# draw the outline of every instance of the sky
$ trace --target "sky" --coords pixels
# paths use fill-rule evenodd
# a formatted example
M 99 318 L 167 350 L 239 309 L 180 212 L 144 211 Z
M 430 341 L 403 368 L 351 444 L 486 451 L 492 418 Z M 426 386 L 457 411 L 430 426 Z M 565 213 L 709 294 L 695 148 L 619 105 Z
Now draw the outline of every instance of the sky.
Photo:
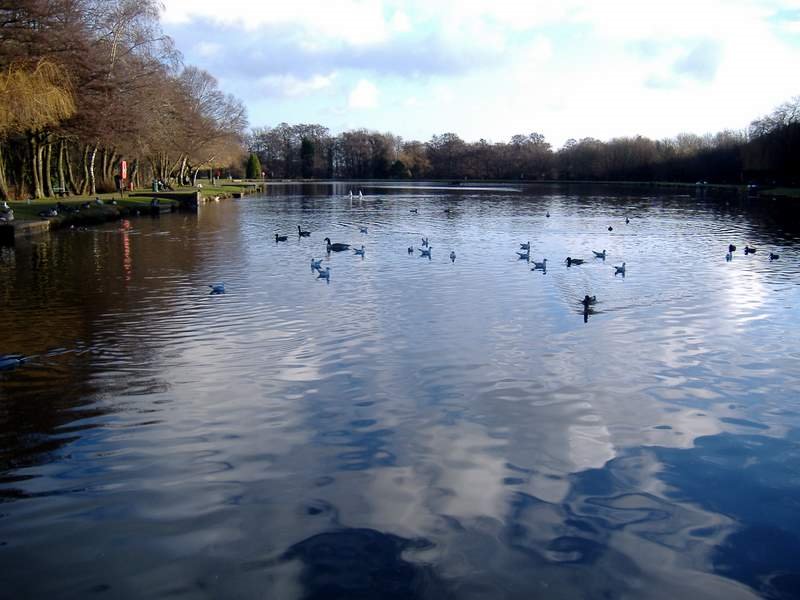
M 744 129 L 753 120 L 800 93 L 800 0 L 321 0 L 164 0 L 163 26 L 183 54 L 185 62 L 208 70 L 220 81 L 220 87 L 245 101 L 252 127 L 274 126 L 280 123 L 319 123 L 335 133 L 361 127 L 425 141 L 433 135 L 452 131 L 467 141 L 503 142 L 516 134 L 542 133 L 556 149 L 570 138 L 593 137 L 604 140 L 620 136 L 643 135 L 658 139 L 684 132 L 699 133 Z

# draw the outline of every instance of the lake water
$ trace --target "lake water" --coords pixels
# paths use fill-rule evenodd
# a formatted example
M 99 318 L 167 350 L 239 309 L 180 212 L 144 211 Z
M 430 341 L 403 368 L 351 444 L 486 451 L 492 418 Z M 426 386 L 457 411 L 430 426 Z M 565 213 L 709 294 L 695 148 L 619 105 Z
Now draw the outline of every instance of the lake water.
M 64 231 L 0 252 L 0 352 L 33 356 L 26 365 L 0 374 L 0 597 L 363 598 L 798 598 L 800 586 L 800 218 L 783 202 L 724 196 L 542 186 L 515 191 L 366 189 L 363 201 L 347 199 L 347 185 L 276 187 L 267 195 L 204 205 L 197 214 L 171 214 L 81 231 Z M 316 278 L 309 260 L 325 257 L 324 238 L 366 247 L 364 259 L 349 252 L 330 254 L 330 282 Z M 549 259 L 544 273 L 515 255 L 529 239 L 534 260 Z M 586 316 L 579 301 L 586 293 L 598 299 Z M 423 234 L 433 247 L 431 259 L 419 257 Z M 225 282 L 225 295 L 209 295 L 208 283 Z M 731 262 L 724 260 L 729 242 L 739 246 Z M 288 242 L 275 244 L 275 232 L 288 234 Z M 567 268 L 567 255 L 587 261 Z M 298 239 L 297 224 L 314 233 Z M 626 262 L 625 278 L 611 267 Z M 606 249 L 605 262 L 590 251 Z M 746 243 L 759 251 L 745 257 Z

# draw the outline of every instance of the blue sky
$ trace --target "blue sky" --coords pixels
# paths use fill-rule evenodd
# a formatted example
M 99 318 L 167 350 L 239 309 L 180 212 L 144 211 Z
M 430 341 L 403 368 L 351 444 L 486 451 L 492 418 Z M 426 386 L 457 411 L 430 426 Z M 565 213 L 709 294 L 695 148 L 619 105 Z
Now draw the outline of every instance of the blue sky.
M 454 131 L 466 140 L 506 141 L 514 134 L 540 132 L 558 148 L 567 138 L 593 136 L 601 139 L 638 134 L 659 138 L 685 132 L 702 133 L 745 128 L 749 122 L 800 92 L 800 0 L 574 0 L 548 1 L 330 0 L 326 1 L 165 0 L 164 25 L 189 63 L 207 69 L 220 80 L 221 87 L 246 101 L 252 126 L 272 126 L 282 122 L 323 124 L 335 132 L 364 127 L 425 141 L 435 134 Z

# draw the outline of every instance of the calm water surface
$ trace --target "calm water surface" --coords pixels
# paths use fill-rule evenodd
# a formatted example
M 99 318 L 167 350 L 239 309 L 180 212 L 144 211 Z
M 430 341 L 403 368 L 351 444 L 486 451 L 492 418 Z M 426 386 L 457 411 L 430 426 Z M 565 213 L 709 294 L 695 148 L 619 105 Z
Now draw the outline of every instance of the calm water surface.
M 0 352 L 34 356 L 27 365 L 0 375 L 0 597 L 368 598 L 800 598 L 800 230 L 797 213 L 778 203 L 731 197 L 615 194 L 607 188 L 536 188 L 522 191 L 366 190 L 364 201 L 348 200 L 345 187 L 277 188 L 268 195 L 202 206 L 198 215 L 178 214 L 53 235 L 0 252 Z M 332 253 L 328 284 L 309 269 L 310 259 L 324 257 L 325 238 L 366 247 L 366 257 Z M 530 239 L 533 259 L 549 258 L 547 272 L 534 271 L 514 253 Z M 406 252 L 429 235 L 432 259 Z M 580 299 L 587 293 L 599 299 L 585 321 Z M 208 284 L 221 281 L 228 293 L 210 296 Z M 730 242 L 740 247 L 731 263 L 723 258 Z M 625 261 L 626 277 L 614 276 L 612 266 Z M 288 243 L 275 244 L 274 232 L 289 234 Z M 587 263 L 566 268 L 568 254 Z M 759 247 L 755 255 L 743 256 L 745 243 Z M 604 250 L 607 260 L 592 259 L 591 250 Z M 314 233 L 298 239 L 297 224 Z

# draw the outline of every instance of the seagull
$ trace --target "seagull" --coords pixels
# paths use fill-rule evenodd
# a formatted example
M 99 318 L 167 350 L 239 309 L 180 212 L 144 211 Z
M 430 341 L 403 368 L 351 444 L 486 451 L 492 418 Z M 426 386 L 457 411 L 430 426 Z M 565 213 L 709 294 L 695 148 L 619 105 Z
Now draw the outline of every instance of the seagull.
M 420 257 L 424 257 L 426 256 L 430 258 L 431 258 L 431 253 L 432 247 L 428 246 L 427 249 L 419 248 L 419 250 L 421 253 Z
M 731 252 L 728 252 L 725 256 L 726 261 L 729 262 L 732 260 L 733 256 Z
M 365 248 L 363 244 L 360 249 L 353 249 L 355 255 L 365 256 Z
M 732 253 L 736 251 L 736 246 L 730 243 L 728 247 L 729 253 Z
M 528 243 L 520 243 L 520 248 L 523 250 L 530 250 L 530 241 L 526 242 Z
M 624 277 L 626 268 L 626 264 L 624 261 L 621 266 L 614 266 L 615 271 L 614 275 L 621 274 L 622 274 Z
M 533 263 L 534 267 L 530 270 L 546 270 L 546 265 L 547 259 L 545 258 L 544 257 L 542 262 L 538 262 L 534 261 Z
M 455 251 L 451 251 L 450 256 L 451 261 L 454 262 L 456 258 L 456 254 Z
M 779 259 L 779 255 L 771 252 L 769 255 L 769 259 L 770 261 Z
M 408 247 L 407 252 L 408 250 L 408 254 L 413 254 L 414 250 L 413 245 L 412 247 Z
M 573 265 L 579 265 L 584 263 L 585 261 L 582 259 L 574 259 L 570 257 L 567 257 L 565 261 L 566 265 L 569 267 Z
M 311 262 L 311 268 L 313 269 L 320 270 L 323 259 L 313 259 L 312 257 Z
M 746 255 L 750 253 L 756 253 L 756 248 L 754 247 L 745 246 L 744 252 L 745 254 Z
M 605 248 L 602 252 L 592 251 L 595 257 L 595 258 L 599 258 L 605 260 L 606 256 L 606 251 Z
M 276 243 L 284 241 L 287 241 L 288 237 L 289 236 L 284 235 L 282 236 L 276 233 L 275 235 L 275 239 Z
M 300 226 L 299 224 L 298 226 L 298 233 L 299 237 L 308 237 L 312 234 L 311 233 L 310 231 L 303 231 Z
M 368 228 L 366 227 L 359 227 L 360 233 L 365 234 L 369 233 L 368 232 Z
M 350 248 L 350 244 L 336 243 L 332 244 L 329 238 L 325 238 L 326 246 L 328 252 L 335 251 L 333 252 L 338 252 L 346 250 Z
M 328 280 L 330 279 L 330 267 L 326 267 L 324 270 L 320 269 L 318 274 L 318 278 L 320 278 Z
M 423 247 L 427 247 L 429 243 L 428 240 L 428 238 L 424 237 L 422 239 L 421 237 Z
M 530 256 L 529 249 L 528 251 L 522 252 L 517 252 L 519 259 L 530 260 Z
M 224 294 L 225 292 L 225 285 L 224 283 L 221 283 L 217 284 L 211 284 L 207 286 L 212 289 L 211 290 L 211 295 Z

